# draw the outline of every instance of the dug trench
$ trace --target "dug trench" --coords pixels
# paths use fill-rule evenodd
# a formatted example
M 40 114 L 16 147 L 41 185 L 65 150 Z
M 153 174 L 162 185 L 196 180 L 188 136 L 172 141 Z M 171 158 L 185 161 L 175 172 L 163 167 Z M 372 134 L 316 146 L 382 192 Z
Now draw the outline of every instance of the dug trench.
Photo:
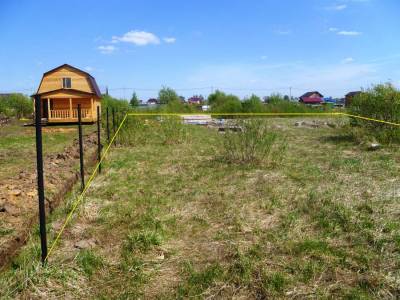
M 18 254 L 22 246 L 26 244 L 38 221 L 37 175 L 35 171 L 27 171 L 21 170 L 19 173 L 0 183 L 0 270 L 10 263 L 14 257 Z M 44 160 L 45 201 L 46 209 L 46 213 L 51 214 L 56 207 L 62 202 L 65 196 L 73 187 L 80 177 L 79 166 L 79 147 L 78 140 L 75 139 L 72 145 L 65 147 L 61 153 L 45 155 Z M 84 164 L 86 173 L 95 165 L 97 154 L 97 140 L 96 133 L 91 133 L 84 136 L 84 147 L 85 155 Z

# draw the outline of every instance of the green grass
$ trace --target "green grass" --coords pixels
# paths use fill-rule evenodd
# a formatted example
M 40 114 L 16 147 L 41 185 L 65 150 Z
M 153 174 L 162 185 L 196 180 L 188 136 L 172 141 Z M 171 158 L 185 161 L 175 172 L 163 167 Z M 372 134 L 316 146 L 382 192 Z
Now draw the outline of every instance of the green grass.
M 16 174 L 22 170 L 27 171 L 34 171 L 36 155 L 35 132 L 34 126 L 26 127 L 23 126 L 24 122 L 14 120 L 12 123 L 1 127 L 0 134 L 0 180 L 9 178 L 10 174 Z M 69 126 L 65 127 L 43 127 L 43 150 L 44 154 L 52 154 L 62 152 L 66 146 L 71 145 L 73 140 L 77 138 L 77 130 L 76 126 Z M 94 131 L 94 126 L 84 126 L 84 133 L 88 133 Z
M 0 275 L 0 288 L 11 298 L 17 296 L 28 298 L 43 297 L 49 298 L 67 294 L 82 298 L 105 299 L 113 298 L 126 299 L 146 298 L 153 299 L 219 298 L 268 299 L 306 298 L 329 299 L 363 299 L 392 298 L 400 294 L 400 223 L 398 219 L 399 199 L 398 181 L 400 154 L 396 148 L 388 146 L 372 153 L 352 141 L 333 138 L 341 134 L 340 128 L 298 128 L 293 125 L 298 119 L 269 119 L 269 129 L 285 136 L 287 144 L 282 160 L 275 166 L 259 163 L 228 163 L 220 159 L 223 136 L 211 129 L 196 127 L 179 127 L 176 135 L 171 129 L 181 125 L 171 123 L 167 125 L 149 123 L 138 133 L 127 127 L 119 146 L 113 149 L 104 166 L 104 173 L 96 178 L 83 203 L 52 256 L 47 268 L 40 268 L 33 281 L 23 285 L 23 278 L 32 273 L 35 265 L 29 258 L 39 258 L 38 237 L 34 236 L 14 263 L 13 268 Z M 74 246 L 77 240 L 96 239 L 96 245 L 89 250 L 78 250 Z M 65 213 L 65 208 L 59 208 L 51 221 L 56 223 Z M 73 201 L 73 192 L 66 201 Z M 17 285 L 17 292 L 9 291 Z M 54 236 L 54 230 L 50 230 L 50 237 Z

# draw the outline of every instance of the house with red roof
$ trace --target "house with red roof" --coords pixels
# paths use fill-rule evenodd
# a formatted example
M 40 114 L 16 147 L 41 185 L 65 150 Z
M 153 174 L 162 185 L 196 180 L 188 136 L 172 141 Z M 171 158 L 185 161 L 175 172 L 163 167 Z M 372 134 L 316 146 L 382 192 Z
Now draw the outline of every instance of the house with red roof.
M 201 96 L 194 96 L 190 98 L 189 98 L 187 102 L 188 102 L 188 104 L 196 105 L 200 105 L 204 102 L 204 98 Z
M 308 92 L 301 96 L 299 102 L 306 104 L 313 105 L 319 105 L 323 103 L 324 102 L 323 97 L 323 95 L 317 91 L 311 91 L 313 92 Z

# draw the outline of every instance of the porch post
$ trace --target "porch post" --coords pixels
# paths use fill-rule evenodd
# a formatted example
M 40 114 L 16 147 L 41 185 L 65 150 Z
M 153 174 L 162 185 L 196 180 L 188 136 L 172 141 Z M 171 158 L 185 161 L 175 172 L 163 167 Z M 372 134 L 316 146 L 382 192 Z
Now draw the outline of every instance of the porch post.
M 71 116 L 69 116 L 71 120 L 73 118 L 72 107 L 72 98 L 69 98 L 69 114 Z
M 48 103 L 48 118 L 50 121 L 51 117 L 51 111 L 50 102 L 50 98 L 47 98 L 47 103 L 48 101 L 47 105 Z
M 94 117 L 94 111 L 93 108 L 94 110 L 93 103 L 94 105 L 93 99 L 92 97 L 91 100 L 91 116 L 93 121 Z

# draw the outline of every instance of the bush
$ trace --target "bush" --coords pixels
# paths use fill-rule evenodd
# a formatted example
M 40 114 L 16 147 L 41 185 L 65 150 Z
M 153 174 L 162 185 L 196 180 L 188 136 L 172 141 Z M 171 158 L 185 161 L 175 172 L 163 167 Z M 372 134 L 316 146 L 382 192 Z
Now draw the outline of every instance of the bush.
M 114 98 L 108 95 L 103 95 L 102 98 L 101 102 L 102 106 L 102 112 L 105 113 L 107 108 L 109 108 L 110 115 L 113 108 L 116 111 L 124 113 L 128 111 L 129 109 L 129 105 L 128 101 Z
M 188 134 L 186 125 L 182 124 L 180 117 L 170 116 L 161 118 L 157 116 L 147 117 L 131 117 L 127 118 L 124 125 L 119 133 L 118 142 L 124 145 L 133 146 L 155 143 L 153 144 L 164 144 L 168 145 L 173 144 L 179 144 L 185 142 L 187 139 Z
M 364 91 L 352 99 L 352 102 L 349 108 L 349 113 L 351 114 L 394 123 L 400 124 L 400 91 L 390 84 L 380 84 L 382 85 L 377 85 L 370 89 Z M 365 135 L 373 137 L 383 143 L 400 142 L 400 127 L 373 121 L 357 119 L 355 118 L 351 120 L 352 127 L 359 127 L 355 130 L 358 136 L 362 130 Z
M 250 98 L 246 99 L 242 102 L 242 111 L 245 113 L 259 113 L 265 111 L 265 105 L 264 105 L 259 97 L 255 95 L 252 95 Z
M 237 163 L 241 164 L 252 163 L 258 163 L 277 164 L 281 162 L 286 148 L 285 138 L 276 132 L 271 131 L 266 122 L 258 119 L 249 119 L 247 120 L 239 120 L 236 124 L 243 129 L 239 132 L 227 132 L 225 135 L 223 144 L 224 154 L 224 159 L 230 163 Z
M 167 117 L 162 120 L 161 125 L 161 129 L 159 133 L 159 140 L 164 144 L 179 144 L 184 142 L 187 138 L 188 134 L 186 125 L 182 124 L 182 120 L 178 117 Z
M 238 97 L 234 95 L 227 95 L 224 93 L 220 91 L 216 91 L 216 92 L 208 96 L 208 101 L 211 106 L 211 111 L 214 113 L 238 113 L 242 112 L 242 103 Z
M 29 117 L 33 112 L 33 103 L 30 98 L 24 95 L 20 94 L 13 94 L 5 96 L 0 98 L 0 114 L 3 114 L 9 117 L 18 117 L 16 118 Z

